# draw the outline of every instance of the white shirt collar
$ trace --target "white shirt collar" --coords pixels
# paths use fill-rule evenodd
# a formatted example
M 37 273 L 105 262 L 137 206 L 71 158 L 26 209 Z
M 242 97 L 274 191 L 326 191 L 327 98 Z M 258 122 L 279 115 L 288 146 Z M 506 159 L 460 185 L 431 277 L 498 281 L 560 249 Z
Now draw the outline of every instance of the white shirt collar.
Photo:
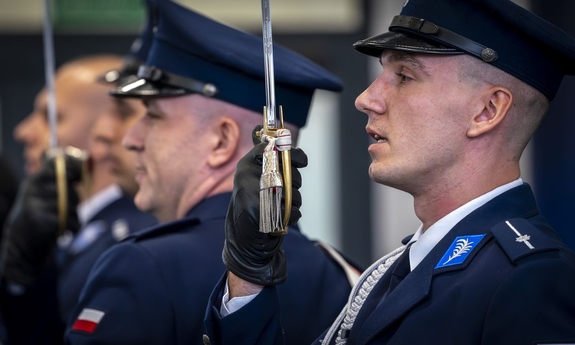
M 108 205 L 120 198 L 122 196 L 122 192 L 119 186 L 114 184 L 108 187 L 107 187 L 89 198 L 78 205 L 77 210 L 78 217 L 80 222 L 81 226 L 83 226 L 89 221 L 100 211 Z
M 410 258 L 410 265 L 412 272 L 427 255 L 444 237 L 455 225 L 472 212 L 485 204 L 497 196 L 524 183 L 520 177 L 519 179 L 498 187 L 493 190 L 474 199 L 465 204 L 443 217 L 422 233 L 422 229 L 423 225 L 421 225 L 412 238 L 409 243 L 415 242 L 411 246 L 409 254 Z

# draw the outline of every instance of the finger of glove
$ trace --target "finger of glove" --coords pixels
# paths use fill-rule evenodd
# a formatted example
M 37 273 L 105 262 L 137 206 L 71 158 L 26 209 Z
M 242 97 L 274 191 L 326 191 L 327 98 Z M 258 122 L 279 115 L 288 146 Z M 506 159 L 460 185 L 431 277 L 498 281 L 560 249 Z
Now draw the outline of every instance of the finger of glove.
M 79 182 L 82 178 L 83 165 L 87 163 L 85 158 L 72 155 L 61 149 L 52 149 L 50 152 L 44 153 L 42 161 L 42 166 L 38 174 L 38 178 L 45 180 L 56 178 L 56 160 L 64 158 L 64 166 L 66 174 L 66 180 L 70 183 Z
M 257 125 L 252 131 L 252 141 L 254 145 L 254 146 L 260 144 L 261 142 L 261 136 L 257 134 L 260 133 L 263 128 L 263 126 L 261 125 Z
M 302 198 L 300 193 L 298 189 L 294 188 L 292 188 L 292 203 L 288 225 L 295 225 L 300 219 L 302 215 L 300 210 L 301 208 L 302 202 Z M 282 215 L 285 211 L 285 202 L 282 198 Z
M 291 163 L 293 167 L 298 168 L 303 168 L 307 166 L 308 164 L 308 158 L 304 151 L 302 149 L 298 148 L 292 148 L 291 151 Z
M 287 270 L 285 266 L 285 260 L 281 246 L 284 236 L 273 236 L 259 232 L 259 197 L 243 189 L 239 189 L 234 191 L 226 219 L 226 240 L 222 254 L 223 262 L 229 270 L 242 279 L 260 285 L 274 285 L 285 281 L 287 274 Z
M 243 160 L 249 160 L 258 165 L 261 166 L 263 161 L 263 154 L 264 154 L 267 143 L 263 142 L 265 143 L 260 143 L 254 146 L 242 159 Z
M 67 154 L 65 155 L 66 167 L 66 174 L 68 182 L 79 182 L 83 177 L 82 173 L 84 164 L 88 163 L 84 160 Z

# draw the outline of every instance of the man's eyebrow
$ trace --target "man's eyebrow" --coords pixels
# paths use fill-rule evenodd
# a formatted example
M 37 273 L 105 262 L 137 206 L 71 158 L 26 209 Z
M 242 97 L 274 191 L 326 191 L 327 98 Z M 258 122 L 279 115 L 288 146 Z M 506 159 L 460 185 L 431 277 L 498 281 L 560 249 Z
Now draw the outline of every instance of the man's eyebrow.
M 135 114 L 135 109 L 128 103 L 122 99 L 116 99 L 114 100 L 115 102 L 118 110 L 117 115 L 121 118 L 119 119 L 125 120 L 129 118 L 133 115 Z
M 429 76 L 428 70 L 426 66 L 422 61 L 412 54 L 402 52 L 398 51 L 392 51 L 388 56 L 389 61 L 393 63 L 398 62 L 403 62 L 410 65 L 419 70 L 425 74 Z M 382 57 L 383 59 L 383 54 Z

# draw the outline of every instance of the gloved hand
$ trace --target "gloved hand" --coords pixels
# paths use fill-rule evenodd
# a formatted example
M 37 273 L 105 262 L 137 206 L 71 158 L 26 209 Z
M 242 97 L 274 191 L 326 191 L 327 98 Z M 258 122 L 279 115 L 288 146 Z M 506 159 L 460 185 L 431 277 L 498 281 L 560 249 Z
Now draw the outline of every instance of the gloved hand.
M 66 153 L 61 148 L 59 152 L 45 155 L 41 170 L 37 173 L 26 178 L 21 184 L 16 201 L 4 226 L 4 234 L 2 256 L 0 260 L 0 274 L 2 279 L 25 286 L 31 284 L 42 272 L 44 268 L 53 263 L 56 243 L 59 232 L 58 201 L 58 189 L 56 177 L 55 155 L 63 155 L 65 159 L 67 192 L 67 203 L 66 230 L 76 232 L 80 228 L 76 210 L 79 200 L 74 184 L 80 181 L 82 176 L 82 162 L 85 158 Z
M 282 283 L 287 279 L 287 268 L 285 254 L 281 246 L 284 237 L 259 232 L 259 196 L 263 154 L 266 144 L 262 143 L 257 145 L 245 156 L 238 163 L 234 179 L 234 188 L 226 219 L 226 238 L 223 253 L 223 261 L 229 270 L 242 279 L 258 285 L 274 285 Z M 292 204 L 289 225 L 293 225 L 300 219 L 301 195 L 298 190 L 301 186 L 301 175 L 297 169 L 307 166 L 307 157 L 301 149 L 292 148 L 291 152 L 292 166 Z

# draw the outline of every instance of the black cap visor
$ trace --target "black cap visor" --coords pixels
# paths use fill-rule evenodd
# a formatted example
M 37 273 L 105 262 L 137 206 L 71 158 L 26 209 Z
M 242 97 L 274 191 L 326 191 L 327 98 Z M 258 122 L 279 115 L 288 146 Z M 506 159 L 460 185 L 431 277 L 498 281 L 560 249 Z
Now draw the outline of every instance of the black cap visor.
M 111 95 L 119 98 L 126 97 L 134 98 L 151 97 L 174 97 L 188 94 L 197 93 L 201 94 L 207 97 L 212 97 L 216 95 L 218 91 L 216 87 L 212 84 L 184 77 L 161 70 L 154 67 L 144 66 L 140 66 L 137 77 L 130 80 L 120 86 L 109 91 Z
M 358 41 L 352 46 L 360 53 L 379 58 L 384 50 L 396 50 L 414 53 L 435 54 L 451 55 L 456 54 L 462 54 L 463 52 L 454 48 L 451 48 L 432 41 L 425 40 L 417 36 L 401 32 L 388 32 Z
M 122 98 L 132 98 L 155 97 L 173 97 L 193 93 L 192 91 L 189 91 L 182 88 L 174 87 L 150 81 L 143 78 L 140 78 L 118 87 L 114 88 L 109 91 L 109 94 L 115 97 Z
M 357 50 L 365 54 L 379 57 L 384 49 L 389 49 L 426 54 L 460 54 L 467 53 L 475 56 L 489 63 L 495 62 L 498 58 L 498 54 L 495 50 L 478 43 L 459 34 L 439 26 L 427 20 L 415 17 L 403 15 L 398 15 L 393 18 L 389 28 L 390 32 L 376 36 L 357 42 L 353 45 Z

